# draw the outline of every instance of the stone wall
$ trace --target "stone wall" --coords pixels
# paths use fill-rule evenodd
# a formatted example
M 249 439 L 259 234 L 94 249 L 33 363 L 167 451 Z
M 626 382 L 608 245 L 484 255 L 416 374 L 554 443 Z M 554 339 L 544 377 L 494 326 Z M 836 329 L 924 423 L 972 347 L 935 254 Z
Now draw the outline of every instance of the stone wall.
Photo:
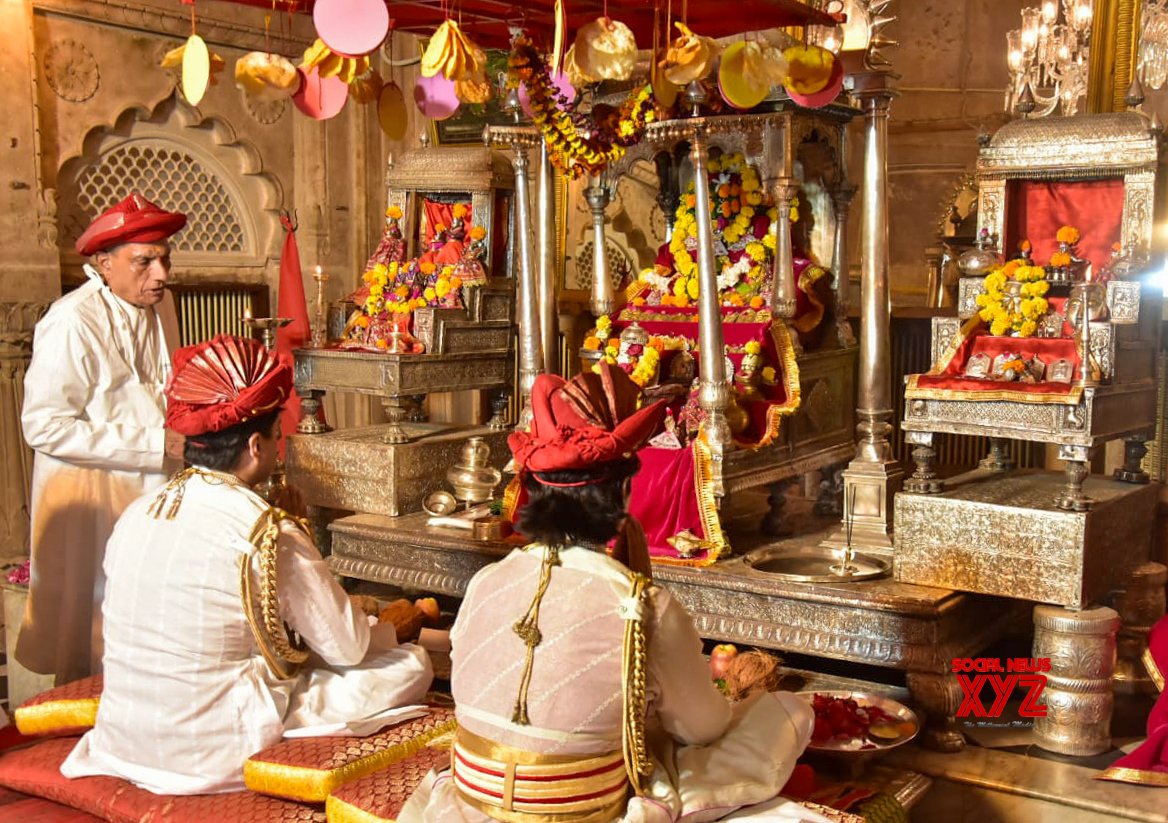
M 311 269 L 320 264 L 330 275 L 329 300 L 351 292 L 381 231 L 386 157 L 416 145 L 423 124 L 411 105 L 405 140 L 395 144 L 381 133 L 373 109 L 349 103 L 339 116 L 325 123 L 310 120 L 288 103 L 255 105 L 233 85 L 234 60 L 249 50 L 270 48 L 296 61 L 314 36 L 310 18 L 275 14 L 265 38 L 263 9 L 225 3 L 197 5 L 197 31 L 227 65 L 198 107 L 189 106 L 176 90 L 177 76 L 158 67 L 163 55 L 191 33 L 190 7 L 168 0 L 14 0 L 0 4 L 0 28 L 6 32 L 6 47 L 0 55 L 0 98 L 5 112 L 0 171 L 0 243 L 0 387 L 0 450 L 6 469 L 0 476 L 0 559 L 26 551 L 28 469 L 32 460 L 19 436 L 18 415 L 33 323 L 45 306 L 80 276 L 80 261 L 70 244 L 84 222 L 77 203 L 78 174 L 113 146 L 132 140 L 166 142 L 198 159 L 217 176 L 237 206 L 249 240 L 236 252 L 175 253 L 175 281 L 253 282 L 269 285 L 274 306 L 282 238 L 278 215 L 283 209 L 299 219 L 298 239 L 308 298 L 314 294 Z M 390 69 L 380 56 L 382 75 L 411 90 L 416 68 Z M 395 45 L 398 56 L 417 52 L 416 40 L 399 34 Z

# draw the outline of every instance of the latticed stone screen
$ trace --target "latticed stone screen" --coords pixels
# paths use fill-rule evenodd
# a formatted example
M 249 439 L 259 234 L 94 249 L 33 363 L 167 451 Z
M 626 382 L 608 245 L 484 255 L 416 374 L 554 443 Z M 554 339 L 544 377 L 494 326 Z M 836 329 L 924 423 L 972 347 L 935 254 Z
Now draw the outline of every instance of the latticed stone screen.
M 164 209 L 183 212 L 188 216 L 188 225 L 171 240 L 172 250 L 193 253 L 243 253 L 249 251 L 246 235 L 238 206 L 230 192 L 214 172 L 181 147 L 161 141 L 134 140 L 124 143 L 103 155 L 98 163 L 87 168 L 80 174 L 75 198 L 64 202 L 71 211 L 64 220 L 62 243 L 71 247 L 86 225 L 97 215 L 135 190 Z

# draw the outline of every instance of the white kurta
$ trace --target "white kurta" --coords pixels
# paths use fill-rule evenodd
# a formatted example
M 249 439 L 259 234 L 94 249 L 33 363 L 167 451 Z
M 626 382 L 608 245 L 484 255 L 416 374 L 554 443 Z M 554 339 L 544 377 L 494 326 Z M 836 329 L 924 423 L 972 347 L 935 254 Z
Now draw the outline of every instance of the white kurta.
M 123 778 L 158 794 L 216 793 L 243 789 L 242 768 L 247 757 L 279 741 L 286 729 L 361 718 L 386 708 L 422 702 L 433 676 L 427 652 L 413 645 L 397 646 L 391 624 L 370 629 L 365 614 L 354 608 L 307 535 L 285 521 L 279 541 L 278 574 L 281 615 L 315 653 L 301 673 L 285 681 L 272 676 L 251 633 L 240 599 L 240 562 L 251 557 L 254 592 L 259 593 L 258 555 L 248 537 L 267 504 L 251 490 L 198 476 L 189 479 L 177 516 L 172 521 L 146 512 L 157 494 L 146 494 L 126 510 L 109 542 L 105 564 L 108 583 L 104 605 L 105 657 L 104 688 L 95 727 L 82 738 L 60 771 L 67 777 L 109 775 Z
M 621 749 L 622 717 L 621 671 L 623 630 L 622 601 L 629 593 L 628 569 L 603 554 L 577 547 L 560 553 L 560 565 L 553 568 L 539 616 L 540 644 L 536 647 L 527 702 L 530 726 L 510 722 L 525 657 L 525 645 L 511 628 L 527 611 L 539 581 L 543 547 L 517 551 L 478 573 L 470 583 L 451 634 L 452 686 L 459 726 L 494 743 L 544 755 L 593 756 Z M 649 740 L 656 767 L 643 796 L 631 798 L 621 822 L 668 823 L 717 819 L 739 808 L 773 799 L 788 779 L 812 732 L 813 714 L 810 705 L 790 694 L 765 694 L 732 707 L 713 685 L 693 623 L 685 609 L 664 590 L 651 586 L 646 624 L 647 652 L 646 690 Z M 439 772 L 426 779 L 397 818 L 403 823 L 489 823 L 489 816 L 463 801 L 448 772 Z M 751 820 L 823 819 L 792 804 L 776 804 Z
M 16 651 L 18 660 L 32 671 L 56 675 L 59 682 L 67 682 L 101 670 L 100 606 L 103 589 L 102 560 L 106 542 L 121 511 L 140 494 L 161 484 L 177 465 L 164 459 L 165 382 L 170 370 L 171 352 L 178 346 L 178 327 L 170 294 L 156 307 L 138 308 L 120 299 L 87 266 L 88 283 L 57 300 L 36 327 L 32 359 L 25 380 L 22 426 L 26 441 L 35 452 L 31 494 L 31 581 L 29 602 Z

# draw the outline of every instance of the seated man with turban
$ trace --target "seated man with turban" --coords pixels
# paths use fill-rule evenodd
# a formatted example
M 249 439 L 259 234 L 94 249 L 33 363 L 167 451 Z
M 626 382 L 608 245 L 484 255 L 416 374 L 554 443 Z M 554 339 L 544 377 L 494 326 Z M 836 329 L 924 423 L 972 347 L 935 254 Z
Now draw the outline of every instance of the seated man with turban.
M 255 341 L 221 335 L 210 342 L 178 350 L 167 390 L 167 427 L 186 436 L 187 469 L 175 475 L 163 490 L 146 494 L 130 505 L 116 526 L 104 557 L 107 586 L 104 602 L 104 687 L 94 728 L 82 738 L 60 771 L 66 776 L 115 775 L 158 794 L 216 793 L 242 789 L 245 758 L 279 741 L 286 730 L 357 720 L 395 706 L 421 702 L 433 677 L 426 651 L 411 645 L 398 645 L 391 623 L 373 627 L 338 586 L 301 521 L 269 505 L 252 488 L 267 479 L 277 463 L 280 408 L 292 392 L 292 367 Z
M 514 823 L 713 820 L 746 806 L 772 801 L 787 781 L 813 730 L 812 707 L 792 694 L 763 692 L 732 706 L 712 683 L 699 636 L 684 606 L 649 581 L 648 553 L 639 527 L 626 511 L 631 478 L 640 466 L 635 452 L 660 427 L 665 409 L 661 403 L 638 408 L 640 390 L 619 367 L 602 364 L 600 374 L 589 372 L 567 381 L 552 375 L 538 375 L 531 392 L 533 419 L 530 431 L 511 434 L 510 443 L 528 498 L 520 511 L 519 529 L 534 542 L 474 575 L 451 633 L 452 687 L 458 723 L 450 769 L 429 775 L 396 818 L 402 823 L 510 821 Z M 752 809 L 750 820 L 824 820 L 811 812 L 780 800 L 764 813 Z

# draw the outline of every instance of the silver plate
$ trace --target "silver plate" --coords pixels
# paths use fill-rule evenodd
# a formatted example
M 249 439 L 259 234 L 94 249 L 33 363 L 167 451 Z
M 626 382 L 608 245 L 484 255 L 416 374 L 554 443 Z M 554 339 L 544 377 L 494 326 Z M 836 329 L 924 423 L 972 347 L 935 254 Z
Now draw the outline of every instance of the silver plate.
M 770 550 L 763 549 L 747 554 L 744 559 L 745 563 L 757 572 L 786 580 L 801 582 L 848 582 L 878 578 L 890 574 L 890 564 L 886 561 L 869 555 L 855 554 L 851 564 L 854 569 L 845 575 L 832 570 L 841 565 L 841 551 L 819 546 L 806 546 L 792 549 Z
M 833 691 L 820 691 L 801 691 L 796 695 L 811 705 L 814 695 L 818 694 L 833 698 L 852 699 L 861 707 L 875 706 L 904 724 L 912 724 L 913 729 L 892 741 L 885 741 L 863 737 L 850 738 L 845 740 L 832 739 L 821 743 L 809 742 L 806 750 L 820 753 L 854 755 L 875 753 L 898 747 L 914 739 L 920 730 L 920 721 L 915 712 L 896 700 L 884 696 L 866 692 L 841 690 Z

